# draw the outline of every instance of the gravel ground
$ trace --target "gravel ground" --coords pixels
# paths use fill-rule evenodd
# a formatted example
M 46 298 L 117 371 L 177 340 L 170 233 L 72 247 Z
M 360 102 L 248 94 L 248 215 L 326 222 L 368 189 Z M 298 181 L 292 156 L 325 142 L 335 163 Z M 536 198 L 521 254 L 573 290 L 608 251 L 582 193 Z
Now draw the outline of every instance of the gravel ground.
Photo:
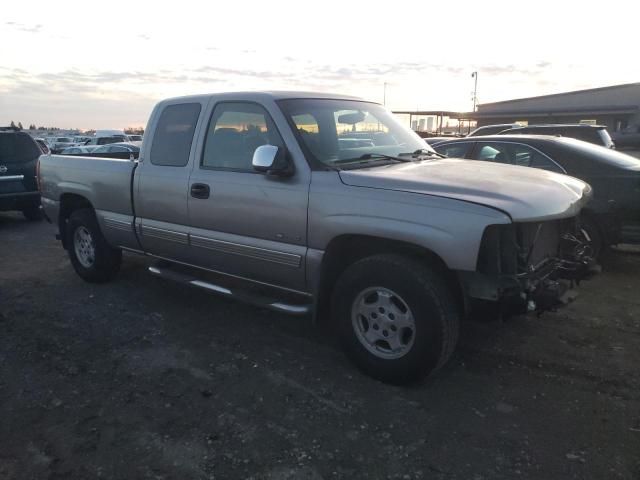
M 304 321 L 236 303 L 147 275 L 145 259 L 128 255 L 118 280 L 105 286 L 89 285 L 75 275 L 49 224 L 27 222 L 15 214 L 0 215 L 0 479 L 205 479 L 209 478 L 304 479 L 360 478 L 435 479 L 640 479 L 640 256 L 637 248 L 611 252 L 605 260 L 605 273 L 582 285 L 579 300 L 558 313 L 515 318 L 505 323 L 480 319 L 464 323 L 461 344 L 451 362 L 435 377 L 410 388 L 387 386 L 361 375 L 344 357 L 328 334 Z

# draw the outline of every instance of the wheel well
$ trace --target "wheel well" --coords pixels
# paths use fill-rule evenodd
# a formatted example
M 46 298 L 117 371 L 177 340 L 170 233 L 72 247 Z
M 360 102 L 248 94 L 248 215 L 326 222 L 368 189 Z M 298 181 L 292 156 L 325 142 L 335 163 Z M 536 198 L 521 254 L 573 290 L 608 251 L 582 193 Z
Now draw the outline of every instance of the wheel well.
M 581 217 L 592 223 L 598 234 L 600 235 L 603 245 L 609 245 L 619 243 L 621 228 L 619 218 L 614 214 L 609 212 L 605 213 L 598 212 L 589 208 L 584 208 L 581 213 Z
M 363 235 L 345 235 L 336 238 L 331 241 L 324 253 L 317 299 L 318 310 L 316 314 L 317 318 L 325 318 L 329 313 L 330 302 L 334 285 L 340 276 L 348 266 L 363 258 L 378 254 L 385 254 L 394 253 L 414 258 L 417 262 L 423 262 L 441 273 L 459 304 L 466 311 L 465 298 L 461 285 L 456 274 L 448 268 L 446 264 L 437 254 L 426 248 L 406 242 Z
M 63 194 L 60 199 L 60 209 L 58 223 L 61 241 L 64 248 L 67 249 L 65 232 L 68 220 L 74 211 L 87 208 L 93 210 L 93 207 L 89 201 L 83 196 L 75 194 Z

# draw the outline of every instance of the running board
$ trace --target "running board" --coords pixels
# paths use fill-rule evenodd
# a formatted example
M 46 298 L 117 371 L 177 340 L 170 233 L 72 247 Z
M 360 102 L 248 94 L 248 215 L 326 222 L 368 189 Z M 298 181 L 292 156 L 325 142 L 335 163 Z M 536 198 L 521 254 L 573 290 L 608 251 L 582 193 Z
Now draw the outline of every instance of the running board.
M 233 290 L 210 282 L 202 280 L 190 275 L 172 270 L 169 266 L 164 266 L 155 265 L 148 267 L 149 272 L 160 277 L 181 283 L 190 285 L 201 288 L 214 293 L 231 298 L 260 307 L 291 315 L 300 316 L 306 315 L 310 313 L 312 309 L 312 305 L 308 304 L 291 304 L 282 302 L 281 300 L 260 294 L 253 294 L 247 290 L 237 288 Z

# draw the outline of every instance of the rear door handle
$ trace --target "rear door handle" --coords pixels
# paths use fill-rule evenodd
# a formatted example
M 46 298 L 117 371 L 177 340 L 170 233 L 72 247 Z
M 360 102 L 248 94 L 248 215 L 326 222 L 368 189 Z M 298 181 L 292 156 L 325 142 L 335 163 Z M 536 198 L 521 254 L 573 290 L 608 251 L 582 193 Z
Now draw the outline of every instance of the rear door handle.
M 209 185 L 200 183 L 195 183 L 191 185 L 190 192 L 191 196 L 195 198 L 202 199 L 208 199 L 210 195 L 210 189 Z

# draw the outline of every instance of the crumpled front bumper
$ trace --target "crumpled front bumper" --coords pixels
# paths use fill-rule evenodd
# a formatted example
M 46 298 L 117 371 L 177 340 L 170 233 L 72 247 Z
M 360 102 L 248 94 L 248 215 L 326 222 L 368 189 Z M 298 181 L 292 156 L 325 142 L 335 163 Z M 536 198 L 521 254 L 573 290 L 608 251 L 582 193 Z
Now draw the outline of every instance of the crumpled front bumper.
M 474 272 L 458 272 L 459 279 L 468 301 L 477 300 L 496 302 L 502 312 L 513 314 L 535 311 L 541 313 L 570 302 L 577 296 L 576 288 L 581 281 L 589 278 L 600 271 L 600 267 L 590 255 L 590 246 L 573 233 L 574 227 L 571 221 L 562 221 L 554 224 L 548 223 L 503 226 L 499 226 L 485 233 L 481 254 L 478 261 L 478 270 Z
M 557 278 L 553 275 L 543 278 L 536 279 L 520 278 L 512 276 L 498 276 L 486 275 L 476 272 L 458 272 L 459 279 L 468 302 L 476 300 L 494 302 L 498 304 L 502 313 L 515 314 L 532 312 L 541 313 L 558 308 L 571 302 L 577 298 L 578 292 L 577 287 L 580 281 L 587 279 L 600 272 L 600 266 L 590 260 L 571 272 L 570 278 Z

